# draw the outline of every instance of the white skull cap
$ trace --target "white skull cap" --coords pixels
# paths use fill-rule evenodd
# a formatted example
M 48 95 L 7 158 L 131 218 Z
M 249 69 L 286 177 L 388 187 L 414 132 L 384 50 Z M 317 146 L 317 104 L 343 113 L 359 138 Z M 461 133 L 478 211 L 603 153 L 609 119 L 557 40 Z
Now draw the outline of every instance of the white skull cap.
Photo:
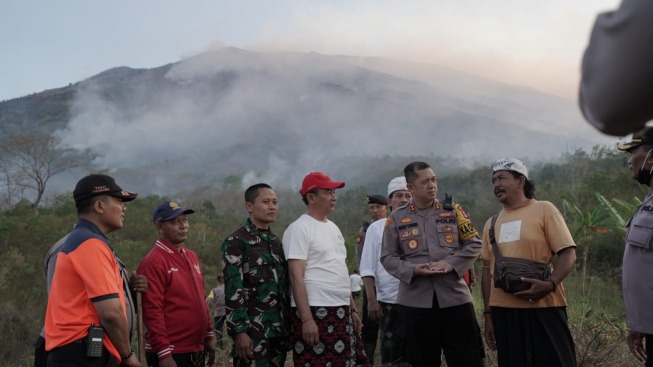
M 394 192 L 400 190 L 408 190 L 407 186 L 407 182 L 405 178 L 406 177 L 401 176 L 393 179 L 392 179 L 388 185 L 388 198 Z
M 506 170 L 515 172 L 519 173 L 523 175 L 528 179 L 529 178 L 528 174 L 528 170 L 522 161 L 515 158 L 503 158 L 494 162 L 492 166 L 493 173 L 497 171 Z

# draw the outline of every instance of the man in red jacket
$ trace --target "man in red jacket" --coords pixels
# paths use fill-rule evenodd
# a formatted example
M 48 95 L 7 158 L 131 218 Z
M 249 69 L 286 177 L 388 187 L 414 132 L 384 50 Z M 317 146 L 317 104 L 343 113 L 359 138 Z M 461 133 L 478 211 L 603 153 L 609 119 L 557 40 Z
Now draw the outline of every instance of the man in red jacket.
M 152 249 L 138 266 L 137 273 L 147 276 L 148 282 L 148 290 L 143 296 L 143 318 L 147 331 L 145 335 L 146 341 L 147 362 L 150 367 L 205 367 L 205 350 L 208 355 L 208 366 L 213 365 L 215 354 L 211 319 L 205 300 L 204 282 L 199 260 L 195 253 L 182 245 L 189 235 L 189 225 L 186 216 L 195 212 L 191 209 L 184 209 L 177 202 L 167 201 L 158 206 L 153 213 L 153 220 L 159 234 L 159 238 Z

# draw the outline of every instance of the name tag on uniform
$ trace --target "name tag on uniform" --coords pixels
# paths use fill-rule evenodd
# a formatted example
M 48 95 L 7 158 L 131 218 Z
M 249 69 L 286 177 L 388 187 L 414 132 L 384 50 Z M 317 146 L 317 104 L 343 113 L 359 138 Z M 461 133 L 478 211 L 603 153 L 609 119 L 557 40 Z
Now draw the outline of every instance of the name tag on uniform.
M 501 227 L 498 242 L 501 243 L 517 241 L 520 239 L 521 223 L 523 221 L 519 220 L 517 221 L 509 222 L 501 224 Z

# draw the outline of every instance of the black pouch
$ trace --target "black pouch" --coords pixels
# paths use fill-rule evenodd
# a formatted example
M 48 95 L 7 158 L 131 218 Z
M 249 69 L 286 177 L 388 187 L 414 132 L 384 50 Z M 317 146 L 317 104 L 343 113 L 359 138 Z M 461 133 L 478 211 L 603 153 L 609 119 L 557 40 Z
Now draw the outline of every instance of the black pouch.
M 503 289 L 506 293 L 514 293 L 530 289 L 531 284 L 526 282 L 521 281 L 521 278 L 529 278 L 543 281 L 550 277 L 553 269 L 552 265 L 521 258 L 504 257 L 499 261 L 495 261 L 494 272 L 494 283 L 495 287 Z
M 546 264 L 523 258 L 505 257 L 499 252 L 494 233 L 494 228 L 498 215 L 494 215 L 489 230 L 489 239 L 495 256 L 494 271 L 494 287 L 503 289 L 507 293 L 514 293 L 530 289 L 531 284 L 521 281 L 521 278 L 529 278 L 543 281 L 550 277 L 554 267 L 550 264 Z

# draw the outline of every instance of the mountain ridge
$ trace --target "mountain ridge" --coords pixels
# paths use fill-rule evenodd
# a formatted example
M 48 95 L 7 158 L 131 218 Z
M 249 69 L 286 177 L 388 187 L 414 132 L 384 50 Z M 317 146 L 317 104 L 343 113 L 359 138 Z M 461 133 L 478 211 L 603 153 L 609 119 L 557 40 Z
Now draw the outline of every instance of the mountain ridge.
M 375 58 L 323 55 L 315 53 L 264 53 L 227 48 L 149 69 L 135 69 L 124 66 L 109 69 L 70 86 L 25 97 L 37 111 L 50 105 L 43 118 L 25 124 L 31 131 L 40 126 L 41 133 L 59 136 L 65 146 L 89 152 L 90 168 L 152 172 L 157 167 L 160 185 L 152 188 L 160 192 L 169 189 L 164 168 L 179 178 L 187 171 L 199 184 L 234 174 L 291 186 L 286 181 L 298 182 L 306 172 L 323 170 L 355 172 L 355 161 L 366 157 L 397 156 L 438 156 L 467 165 L 506 156 L 537 160 L 558 158 L 565 151 L 590 148 L 604 139 L 583 122 L 574 102 L 531 89 L 515 87 L 437 66 L 422 65 L 420 70 L 411 63 Z M 6 138 L 4 121 L 9 118 L 7 101 L 0 105 L 0 133 Z M 56 107 L 63 108 L 66 102 L 69 109 L 55 113 Z M 15 116 L 31 119 L 34 113 Z M 11 132 L 20 131 L 14 122 Z

